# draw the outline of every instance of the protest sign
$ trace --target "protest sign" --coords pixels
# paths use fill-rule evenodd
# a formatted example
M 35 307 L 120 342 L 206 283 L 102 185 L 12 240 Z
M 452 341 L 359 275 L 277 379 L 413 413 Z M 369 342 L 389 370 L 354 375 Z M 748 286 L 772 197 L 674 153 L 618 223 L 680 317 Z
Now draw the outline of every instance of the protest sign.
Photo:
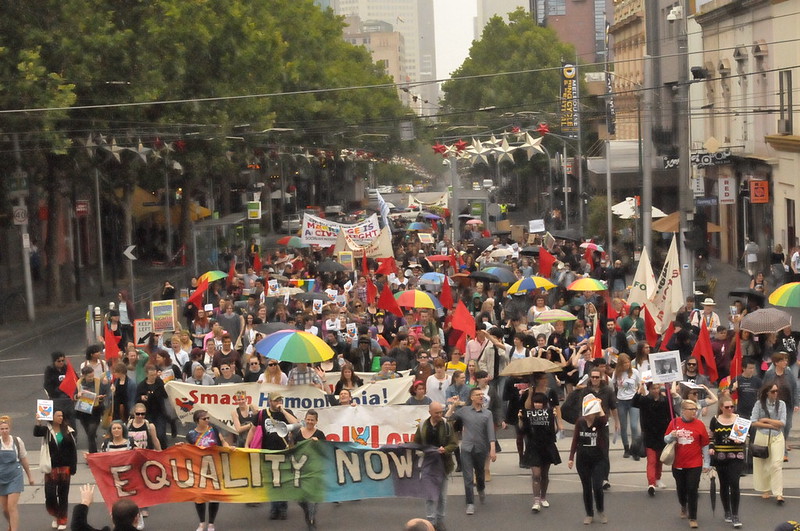
M 140 347 L 146 346 L 153 329 L 153 324 L 151 319 L 134 319 L 134 342 L 135 346 Z
M 422 232 L 418 232 L 417 235 L 420 242 L 420 243 L 425 244 L 434 244 L 435 242 L 433 235 L 429 233 Z
M 177 312 L 174 300 L 164 300 L 162 301 L 152 301 L 150 304 L 150 313 L 152 324 L 152 332 L 156 333 L 160 333 L 172 331 L 176 330 L 176 322 Z
M 303 223 L 301 229 L 301 238 L 303 243 L 325 247 L 329 247 L 335 244 L 340 233 L 344 234 L 349 238 L 362 244 L 368 243 L 378 237 L 380 230 L 377 214 L 372 215 L 364 221 L 354 224 L 342 224 L 314 216 L 306 213 L 303 218 Z
M 746 441 L 752 422 L 751 420 L 745 417 L 737 416 L 731 429 L 729 439 L 741 443 L 747 442 Z
M 201 448 L 188 444 L 171 447 L 163 451 L 137 449 L 126 451 L 88 454 L 87 462 L 109 510 L 116 501 L 125 497 L 143 508 L 165 503 L 219 501 L 230 503 L 247 503 L 281 501 L 336 502 L 368 498 L 401 497 L 437 498 L 444 474 L 443 461 L 434 447 L 424 448 L 413 445 L 373 449 L 349 443 L 335 443 L 309 440 L 283 452 L 217 447 Z
M 354 270 L 355 264 L 354 257 L 352 251 L 341 251 L 338 255 L 339 259 L 339 263 L 343 266 L 348 270 Z
M 350 237 L 343 231 L 339 233 L 338 237 L 335 243 L 334 252 L 351 251 L 358 257 L 362 257 L 366 254 L 367 258 L 385 258 L 394 257 L 394 252 L 391 239 L 391 234 L 388 228 L 384 227 L 378 236 L 370 242 L 363 245 Z
M 53 420 L 54 407 L 53 400 L 37 399 L 37 407 L 35 416 L 36 420 L 49 421 Z
M 666 383 L 680 381 L 683 379 L 679 351 L 666 351 L 668 352 L 652 353 L 649 354 L 649 359 L 652 375 L 652 381 L 655 383 Z
M 385 406 L 336 406 L 318 410 L 319 422 L 326 427 L 325 433 L 327 441 L 353 442 L 365 446 L 376 448 L 385 444 L 396 444 L 412 442 L 413 437 L 418 425 L 428 417 L 428 406 L 392 405 Z

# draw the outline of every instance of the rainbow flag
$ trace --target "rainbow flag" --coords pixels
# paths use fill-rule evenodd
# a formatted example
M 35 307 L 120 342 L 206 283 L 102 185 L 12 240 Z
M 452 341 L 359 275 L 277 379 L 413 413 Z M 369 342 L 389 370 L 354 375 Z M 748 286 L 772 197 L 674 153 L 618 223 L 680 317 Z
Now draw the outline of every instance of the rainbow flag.
M 212 501 L 234 503 L 279 501 L 335 502 L 369 498 L 402 497 L 437 499 L 444 476 L 443 462 L 436 448 L 413 445 L 386 446 L 375 449 L 351 443 L 308 440 L 284 451 L 272 451 L 218 447 L 202 448 L 190 444 L 174 446 L 162 451 L 136 449 L 128 451 L 88 454 L 87 462 L 109 510 L 118 499 L 125 496 L 141 507 L 167 503 Z
M 298 287 L 302 289 L 306 292 L 310 292 L 313 288 L 315 283 L 315 279 L 289 279 L 288 283 L 290 285 Z

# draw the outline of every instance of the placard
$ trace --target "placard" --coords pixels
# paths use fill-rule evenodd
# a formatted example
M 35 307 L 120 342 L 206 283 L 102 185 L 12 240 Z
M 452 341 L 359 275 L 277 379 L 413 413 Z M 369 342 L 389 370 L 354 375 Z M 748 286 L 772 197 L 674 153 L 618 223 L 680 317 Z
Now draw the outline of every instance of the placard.
M 425 244 L 434 244 L 435 242 L 433 235 L 429 233 L 423 232 L 417 232 L 418 240 L 419 238 L 420 243 Z
M 134 344 L 138 347 L 143 347 L 147 345 L 147 343 L 151 336 L 153 328 L 153 324 L 151 319 L 134 319 Z
M 97 394 L 93 392 L 84 389 L 79 392 L 78 397 L 75 403 L 75 410 L 82 413 L 91 414 L 93 410 L 95 401 L 97 397 Z
M 354 256 L 352 251 L 340 251 L 338 254 L 339 259 L 339 263 L 347 269 L 350 270 L 354 270 L 355 266 Z
M 173 331 L 176 329 L 177 315 L 176 305 L 174 300 L 166 300 L 162 301 L 152 301 L 150 307 L 150 313 L 152 324 L 151 332 L 155 333 L 160 333 Z
M 680 353 L 677 351 L 671 351 L 649 354 L 649 360 L 652 373 L 652 381 L 655 383 L 665 383 L 681 381 L 683 378 L 680 360 Z
M 736 420 L 735 420 L 730 432 L 729 439 L 740 443 L 745 443 L 752 423 L 751 420 L 741 416 L 737 416 Z
M 528 229 L 529 233 L 538 233 L 545 232 L 545 224 L 543 219 L 536 219 L 534 220 L 529 220 L 529 227 Z
M 52 421 L 53 417 L 54 409 L 53 400 L 37 399 L 37 403 L 36 414 L 35 416 L 36 420 L 48 421 Z
M 313 299 L 312 302 L 312 307 L 315 314 L 321 314 L 323 309 L 323 301 L 320 299 Z

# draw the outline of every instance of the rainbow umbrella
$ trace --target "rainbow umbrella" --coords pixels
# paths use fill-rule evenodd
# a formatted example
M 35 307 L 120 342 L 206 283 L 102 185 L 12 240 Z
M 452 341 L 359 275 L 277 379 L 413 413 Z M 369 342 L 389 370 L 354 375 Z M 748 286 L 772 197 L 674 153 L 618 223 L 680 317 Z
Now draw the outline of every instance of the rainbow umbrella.
M 500 283 L 509 284 L 517 281 L 516 277 L 512 271 L 506 268 L 502 267 L 488 267 L 481 270 L 483 272 L 497 277 Z
M 407 230 L 412 231 L 428 231 L 432 230 L 430 226 L 428 224 L 420 222 L 412 222 L 412 223 L 408 225 Z
M 198 282 L 203 282 L 201 281 L 206 280 L 210 283 L 222 279 L 227 278 L 228 273 L 218 270 L 212 270 L 203 274 L 198 278 Z
M 435 309 L 442 308 L 442 305 L 435 296 L 424 291 L 418 290 L 407 290 L 396 293 L 395 296 L 397 302 L 399 306 L 413 308 L 424 308 Z
M 550 323 L 558 321 L 569 321 L 578 319 L 575 315 L 567 311 L 556 309 L 550 309 L 542 312 L 535 318 L 535 322 L 544 323 Z
M 543 277 L 537 276 L 531 276 L 522 279 L 514 283 L 509 289 L 507 293 L 510 294 L 527 292 L 527 291 L 541 288 L 547 290 L 554 288 L 555 284 Z
M 768 299 L 770 303 L 777 306 L 792 307 L 800 307 L 800 282 L 792 282 L 780 286 L 771 293 Z
M 581 278 L 571 283 L 566 289 L 570 291 L 604 291 L 608 289 L 605 283 L 599 280 L 592 278 Z
M 277 240 L 277 244 L 281 246 L 287 247 L 298 248 L 308 248 L 310 245 L 303 243 L 301 238 L 296 236 L 286 236 Z
M 323 340 L 317 336 L 308 332 L 293 330 L 282 330 L 270 334 L 255 345 L 255 350 L 267 358 L 294 363 L 315 363 L 331 359 L 334 355 L 332 348 Z

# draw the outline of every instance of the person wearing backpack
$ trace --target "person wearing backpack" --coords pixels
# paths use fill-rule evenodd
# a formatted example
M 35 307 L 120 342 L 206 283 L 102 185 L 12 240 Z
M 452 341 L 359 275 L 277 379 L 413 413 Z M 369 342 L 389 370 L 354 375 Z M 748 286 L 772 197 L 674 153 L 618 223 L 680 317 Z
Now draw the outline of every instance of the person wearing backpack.
M 444 418 L 444 406 L 438 402 L 432 402 L 429 406 L 429 418 L 419 425 L 414 436 L 414 442 L 421 445 L 432 446 L 436 447 L 444 463 L 445 473 L 442 480 L 439 497 L 435 500 L 426 500 L 426 517 L 434 526 L 436 530 L 445 530 L 445 502 L 447 495 L 448 476 L 453 472 L 454 466 L 452 455 L 458 447 L 458 440 L 454 430 Z
M 11 435 L 11 418 L 3 415 L 0 419 L 0 500 L 4 514 L 9 524 L 9 531 L 17 531 L 19 527 L 19 518 L 18 503 L 24 484 L 22 471 L 24 470 L 30 485 L 34 484 L 24 444 L 20 438 Z

